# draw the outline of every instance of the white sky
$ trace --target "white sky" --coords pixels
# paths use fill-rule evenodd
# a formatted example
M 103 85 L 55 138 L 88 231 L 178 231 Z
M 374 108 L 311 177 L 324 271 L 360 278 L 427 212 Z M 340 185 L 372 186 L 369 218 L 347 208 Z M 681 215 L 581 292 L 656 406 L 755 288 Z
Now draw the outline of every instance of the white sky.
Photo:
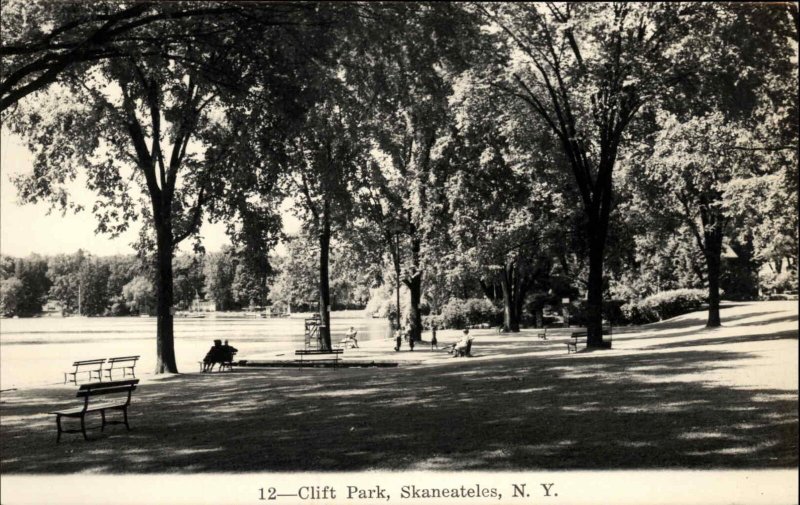
M 91 212 L 71 213 L 62 216 L 59 210 L 48 213 L 48 204 L 18 204 L 17 189 L 9 178 L 13 175 L 32 171 L 31 155 L 20 139 L 4 129 L 0 135 L 0 254 L 18 257 L 23 257 L 33 253 L 52 255 L 60 253 L 72 253 L 80 249 L 102 256 L 117 254 L 134 254 L 134 249 L 129 245 L 136 240 L 142 222 L 134 223 L 130 230 L 117 238 L 95 234 L 96 221 Z M 222 246 L 229 243 L 223 224 L 204 223 L 201 230 L 207 252 L 218 251 Z M 94 200 L 94 194 L 81 184 L 74 184 L 69 191 L 75 201 L 90 209 Z M 283 218 L 286 231 L 292 234 L 299 229 L 300 223 L 288 210 L 292 204 L 287 202 L 284 206 Z M 182 250 L 187 251 L 191 250 L 191 240 L 182 242 Z M 282 253 L 283 247 L 278 245 L 278 252 Z

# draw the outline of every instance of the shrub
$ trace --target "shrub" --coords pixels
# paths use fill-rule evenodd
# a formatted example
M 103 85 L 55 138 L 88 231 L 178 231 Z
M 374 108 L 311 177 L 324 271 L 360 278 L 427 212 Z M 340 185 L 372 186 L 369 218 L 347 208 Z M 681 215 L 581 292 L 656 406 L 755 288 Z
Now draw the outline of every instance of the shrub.
M 432 315 L 426 315 L 422 317 L 423 328 L 427 330 L 431 329 L 434 323 L 438 329 L 443 329 L 444 327 L 443 317 L 440 315 L 436 315 L 430 314 Z
M 679 290 L 664 291 L 653 295 L 637 302 L 629 302 L 620 308 L 623 318 L 628 322 L 635 324 L 645 324 L 658 321 L 701 309 L 703 304 L 707 302 L 708 292 L 702 289 L 677 289 Z
M 467 324 L 493 324 L 497 318 L 498 310 L 492 302 L 484 298 L 473 298 L 465 301 L 464 305 Z
M 483 324 L 495 324 L 498 317 L 498 310 L 491 301 L 484 299 L 473 298 L 465 300 L 456 298 L 452 298 L 444 306 L 438 319 L 434 319 L 440 328 L 453 328 L 460 329 L 464 328 L 468 325 Z M 436 316 L 429 316 L 429 322 L 431 317 Z
M 453 328 L 460 329 L 465 327 L 466 323 L 466 319 L 464 307 L 465 301 L 462 299 L 452 298 L 442 307 L 441 316 L 441 322 L 444 328 Z

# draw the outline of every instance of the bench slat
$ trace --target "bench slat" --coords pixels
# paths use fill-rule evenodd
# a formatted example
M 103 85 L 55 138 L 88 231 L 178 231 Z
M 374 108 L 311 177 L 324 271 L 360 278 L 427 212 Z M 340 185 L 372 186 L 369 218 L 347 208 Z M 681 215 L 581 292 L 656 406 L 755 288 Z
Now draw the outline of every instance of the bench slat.
M 98 359 L 88 360 L 78 361 L 74 362 L 72 366 L 76 366 L 91 365 L 101 364 L 105 362 L 105 358 L 101 358 L 103 359 Z
M 124 380 L 105 382 L 100 382 L 83 384 L 79 386 L 79 390 L 97 389 L 120 386 L 126 386 L 135 385 L 139 383 L 139 379 L 130 379 L 128 380 Z
M 141 357 L 139 356 L 130 356 L 126 357 L 118 357 L 110 358 L 108 359 L 108 363 L 115 363 L 131 361 L 136 361 Z
M 136 386 L 130 385 L 132 386 L 122 386 L 110 388 L 94 389 L 83 391 L 79 391 L 76 395 L 76 397 L 83 397 L 109 394 L 122 393 L 136 390 Z
M 125 401 L 120 401 L 118 402 L 110 402 L 94 403 L 84 410 L 84 407 L 77 407 L 56 411 L 50 412 L 50 414 L 71 415 L 79 414 L 83 412 L 92 412 L 106 409 L 123 407 L 128 403 Z

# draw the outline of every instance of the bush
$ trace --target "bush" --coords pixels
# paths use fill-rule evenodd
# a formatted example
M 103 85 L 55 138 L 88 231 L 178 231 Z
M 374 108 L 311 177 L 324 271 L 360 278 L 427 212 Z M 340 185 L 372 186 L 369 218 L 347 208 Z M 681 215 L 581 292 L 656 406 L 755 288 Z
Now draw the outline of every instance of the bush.
M 465 309 L 466 323 L 470 325 L 477 324 L 493 324 L 497 317 L 498 310 L 492 302 L 484 298 L 473 298 L 465 301 L 464 305 Z
M 452 298 L 442 307 L 441 316 L 428 316 L 428 322 L 436 321 L 439 328 L 449 328 L 462 329 L 469 325 L 484 324 L 495 324 L 498 317 L 498 310 L 491 301 L 484 299 L 473 298 L 465 300 L 456 298 Z
M 466 317 L 464 307 L 465 302 L 463 299 L 452 298 L 442 307 L 441 316 L 442 328 L 453 328 L 460 329 L 465 327 L 466 323 Z
M 679 290 L 663 291 L 637 302 L 630 302 L 624 305 L 620 309 L 623 319 L 627 322 L 634 324 L 645 324 L 671 318 L 683 314 L 701 309 L 703 304 L 707 302 L 708 292 L 702 289 L 677 289 Z
M 438 329 L 443 329 L 444 327 L 443 317 L 440 315 L 436 315 L 430 314 L 432 315 L 426 315 L 422 317 L 422 325 L 425 330 L 430 330 L 434 323 Z

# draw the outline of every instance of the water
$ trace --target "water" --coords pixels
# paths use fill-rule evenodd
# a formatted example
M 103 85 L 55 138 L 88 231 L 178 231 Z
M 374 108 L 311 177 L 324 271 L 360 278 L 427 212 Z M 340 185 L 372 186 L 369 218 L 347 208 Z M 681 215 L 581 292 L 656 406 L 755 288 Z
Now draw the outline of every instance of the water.
M 0 320 L 0 389 L 63 383 L 63 375 L 74 361 L 118 356 L 141 355 L 136 368 L 138 376 L 150 374 L 155 370 L 156 340 L 156 318 L 129 317 L 121 318 L 49 317 L 45 318 L 11 319 Z M 202 360 L 214 339 L 226 340 L 239 350 L 236 359 L 275 358 L 277 354 L 285 354 L 280 359 L 294 358 L 291 352 L 304 345 L 304 314 L 296 314 L 292 317 L 271 319 L 216 316 L 212 314 L 205 318 L 175 318 L 175 349 L 178 368 L 181 372 L 199 371 L 198 361 Z M 332 312 L 332 341 L 338 342 L 352 325 L 357 331 L 360 342 L 388 337 L 388 322 L 365 317 L 363 311 Z

